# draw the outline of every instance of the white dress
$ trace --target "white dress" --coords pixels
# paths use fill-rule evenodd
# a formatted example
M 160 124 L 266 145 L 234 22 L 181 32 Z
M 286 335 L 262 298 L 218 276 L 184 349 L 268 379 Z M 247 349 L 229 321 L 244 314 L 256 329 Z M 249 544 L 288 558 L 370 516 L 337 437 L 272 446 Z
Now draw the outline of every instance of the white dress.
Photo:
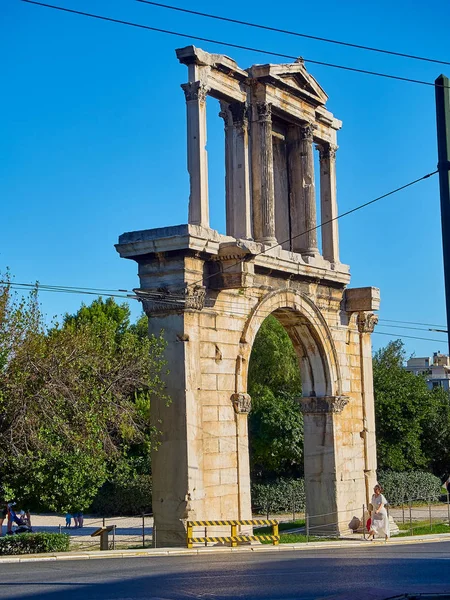
M 371 528 L 376 536 L 390 537 L 390 533 L 389 520 L 387 512 L 385 506 L 387 503 L 386 499 L 381 493 L 378 497 L 374 494 L 372 498 L 373 511 L 371 517 Z M 381 504 L 382 506 L 381 510 L 377 513 L 375 512 L 380 506 Z

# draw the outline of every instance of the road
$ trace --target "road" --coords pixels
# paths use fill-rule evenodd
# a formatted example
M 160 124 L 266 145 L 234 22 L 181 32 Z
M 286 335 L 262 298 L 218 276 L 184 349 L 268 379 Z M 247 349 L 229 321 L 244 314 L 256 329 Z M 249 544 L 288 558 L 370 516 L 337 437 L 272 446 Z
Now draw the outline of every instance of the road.
M 381 600 L 405 593 L 435 593 L 450 592 L 450 542 L 394 546 L 367 543 L 367 547 L 277 552 L 221 553 L 187 556 L 84 560 L 77 561 L 0 564 L 0 598 L 12 598 L 48 600 L 133 600 L 137 599 L 170 600 L 223 600 L 227 599 L 272 600 L 284 599 L 321 600 Z

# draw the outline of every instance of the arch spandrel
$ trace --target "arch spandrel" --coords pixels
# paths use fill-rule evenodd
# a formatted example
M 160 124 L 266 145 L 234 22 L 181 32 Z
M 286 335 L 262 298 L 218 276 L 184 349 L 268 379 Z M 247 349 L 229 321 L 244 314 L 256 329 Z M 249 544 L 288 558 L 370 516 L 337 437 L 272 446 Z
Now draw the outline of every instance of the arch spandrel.
M 237 376 L 240 380 L 239 385 L 246 390 L 247 382 L 248 366 L 253 345 L 256 335 L 263 322 L 269 314 L 273 314 L 283 325 L 292 341 L 299 359 L 304 392 L 304 396 L 340 396 L 342 391 L 341 378 L 337 354 L 331 331 L 321 311 L 309 297 L 299 291 L 282 289 L 272 292 L 262 298 L 252 311 L 244 327 L 240 342 L 240 360 L 246 367 L 240 366 Z

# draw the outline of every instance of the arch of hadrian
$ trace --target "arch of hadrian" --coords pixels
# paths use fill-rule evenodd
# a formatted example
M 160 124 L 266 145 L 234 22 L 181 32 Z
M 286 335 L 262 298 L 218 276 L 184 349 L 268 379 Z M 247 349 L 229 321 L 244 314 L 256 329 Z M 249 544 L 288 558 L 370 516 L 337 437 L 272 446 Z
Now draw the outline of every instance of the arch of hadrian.
M 337 215 L 335 162 L 337 146 L 335 137 L 342 124 L 324 107 L 328 96 L 299 60 L 293 64 L 257 65 L 243 71 L 232 59 L 190 46 L 177 50 L 177 58 L 188 67 L 188 82 L 183 85 L 187 111 L 187 145 L 190 188 L 188 224 L 124 233 L 116 247 L 121 256 L 138 262 L 140 283 L 138 292 L 149 319 L 149 333 L 165 332 L 170 373 L 166 384 L 172 403 L 152 402 L 152 418 L 162 432 L 160 445 L 152 458 L 154 512 L 158 546 L 183 545 L 185 538 L 184 520 L 250 519 L 251 509 L 247 422 L 252 400 L 247 393 L 248 365 L 255 335 L 264 319 L 271 313 L 285 326 L 297 353 L 304 391 L 298 407 L 304 413 L 305 477 L 307 510 L 317 531 L 343 533 L 353 515 L 360 516 L 376 477 L 376 464 L 371 346 L 371 336 L 377 318 L 372 312 L 380 306 L 377 288 L 349 288 L 349 267 L 339 262 L 338 221 L 329 221 Z M 226 236 L 209 228 L 206 138 L 206 95 L 219 99 L 225 126 L 226 184 Z M 317 230 L 316 181 L 320 177 L 320 213 L 322 227 Z M 320 174 L 314 173 L 314 149 L 320 153 Z

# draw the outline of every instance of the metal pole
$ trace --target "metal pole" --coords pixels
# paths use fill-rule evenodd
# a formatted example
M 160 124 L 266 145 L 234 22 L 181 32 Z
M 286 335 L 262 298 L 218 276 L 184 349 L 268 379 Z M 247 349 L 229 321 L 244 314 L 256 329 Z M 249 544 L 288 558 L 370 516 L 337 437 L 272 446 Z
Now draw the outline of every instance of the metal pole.
M 410 529 L 410 535 L 413 535 L 412 522 L 412 513 L 411 500 L 409 500 L 409 511 Z
M 450 491 L 447 491 L 447 504 L 448 518 L 448 522 L 450 526 Z
M 115 547 L 115 537 L 116 525 L 113 525 L 113 531 L 112 529 L 113 535 L 112 548 L 114 551 Z
M 103 527 L 107 526 L 106 525 L 106 520 L 104 516 L 103 518 Z
M 292 491 L 292 505 L 293 517 L 293 521 L 295 521 L 295 492 L 293 488 Z
M 142 543 L 144 549 L 145 547 L 145 515 L 146 514 L 142 513 Z
M 432 531 L 432 518 L 431 509 L 431 505 L 430 501 L 428 501 L 429 515 L 430 528 Z
M 405 517 L 404 504 L 402 501 L 402 522 L 404 525 L 405 521 Z
M 363 538 L 365 541 L 366 537 L 365 532 L 366 528 L 365 521 L 365 506 L 363 503 L 362 508 L 362 526 Z
M 62 531 L 62 527 L 60 523 L 59 525 L 59 532 L 61 535 Z
M 436 113 L 437 131 L 438 153 L 438 162 L 440 193 L 441 219 L 442 230 L 444 269 L 447 321 L 447 330 L 450 342 L 450 81 L 448 77 L 441 75 L 435 80 Z
M 306 514 L 306 530 L 307 544 L 309 541 L 309 516 L 307 512 Z

